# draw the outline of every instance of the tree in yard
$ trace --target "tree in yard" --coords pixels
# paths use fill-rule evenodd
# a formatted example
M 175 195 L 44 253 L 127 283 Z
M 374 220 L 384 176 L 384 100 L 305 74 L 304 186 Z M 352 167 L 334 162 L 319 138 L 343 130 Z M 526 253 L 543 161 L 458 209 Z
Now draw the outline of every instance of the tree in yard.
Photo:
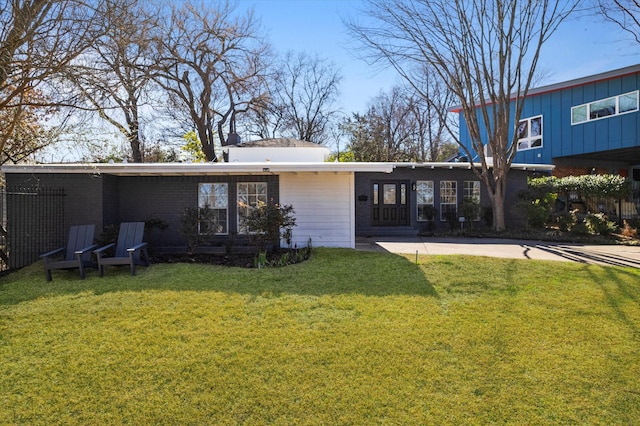
M 208 161 L 217 161 L 216 149 L 227 144 L 227 136 L 235 133 L 236 115 L 246 112 L 259 102 L 263 102 L 266 75 L 270 58 L 269 48 L 259 36 L 256 22 L 251 12 L 239 17 L 229 2 L 210 7 L 185 2 L 180 8 L 174 8 L 169 19 L 158 27 L 154 40 L 155 55 L 152 70 L 154 79 L 168 95 L 169 111 L 185 130 L 195 129 L 203 151 Z
M 50 83 L 70 62 L 83 52 L 92 41 L 90 35 L 96 24 L 95 11 L 101 0 L 86 3 L 80 0 L 14 0 L 0 2 L 0 114 L 2 122 L 0 140 L 0 149 L 4 161 L 15 161 L 24 157 L 26 153 L 34 152 L 52 141 L 52 134 L 43 127 L 40 116 L 66 101 L 58 97 L 59 93 L 49 88 Z
M 323 143 L 328 136 L 330 123 L 339 113 L 335 108 L 341 76 L 335 66 L 320 58 L 303 53 L 295 54 L 289 50 L 276 65 L 270 84 L 269 94 L 261 104 L 257 104 L 246 120 L 247 126 L 252 133 L 262 138 L 289 137 L 316 143 Z
M 442 115 L 436 113 L 432 105 L 436 102 L 433 97 L 428 101 L 405 88 L 395 86 L 387 93 L 383 92 L 371 100 L 366 114 L 354 114 L 343 122 L 342 126 L 349 139 L 348 151 L 352 153 L 356 161 L 437 161 L 442 159 L 443 154 L 447 153 L 446 127 L 441 121 Z
M 472 169 L 485 186 L 493 208 L 493 225 L 496 230 L 505 230 L 504 204 L 507 176 L 517 148 L 515 127 L 519 121 L 523 103 L 533 82 L 541 48 L 560 24 L 576 7 L 577 1 L 460 0 L 441 2 L 425 0 L 368 0 L 366 14 L 370 19 L 368 26 L 352 22 L 348 24 L 351 31 L 368 49 L 371 60 L 390 65 L 419 93 L 425 69 L 433 70 L 453 93 L 463 115 L 469 132 L 474 153 L 479 159 L 479 164 L 473 164 L 474 154 L 458 141 L 472 163 Z M 482 140 L 487 140 L 493 159 L 486 155 Z
M 157 16 L 153 15 L 149 9 L 143 9 L 137 0 L 104 0 L 99 9 L 102 25 L 94 30 L 94 42 L 84 54 L 70 65 L 65 73 L 66 80 L 78 94 L 79 100 L 74 106 L 95 113 L 124 136 L 130 148 L 130 155 L 133 162 L 143 162 L 144 147 L 142 142 L 140 110 L 149 99 L 148 91 L 151 81 L 149 70 L 151 56 L 150 45 L 150 33 L 157 24 Z

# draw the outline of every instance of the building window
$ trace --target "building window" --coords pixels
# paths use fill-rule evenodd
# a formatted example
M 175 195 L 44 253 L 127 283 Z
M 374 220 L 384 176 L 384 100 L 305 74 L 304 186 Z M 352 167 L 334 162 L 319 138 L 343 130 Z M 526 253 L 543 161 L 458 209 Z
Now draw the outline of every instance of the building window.
M 379 185 L 378 183 L 374 183 L 373 186 L 373 203 L 374 205 L 378 205 L 379 203 Z
M 457 218 L 457 181 L 440 181 L 440 221 L 452 220 L 451 216 Z
M 430 221 L 434 220 L 434 185 L 433 181 L 416 181 L 417 213 L 417 221 Z
M 638 90 L 624 94 L 573 107 L 571 110 L 571 121 L 573 125 L 627 113 L 638 111 Z
M 246 219 L 252 209 L 261 204 L 267 204 L 267 182 L 253 182 L 251 183 L 238 183 L 237 189 L 238 223 L 238 234 L 247 234 L 253 232 L 246 224 Z
M 228 187 L 227 183 L 200 183 L 198 193 L 198 203 L 199 211 L 198 232 L 201 234 L 228 234 Z
M 396 184 L 384 184 L 383 187 L 383 204 L 386 205 L 393 205 L 397 204 Z
M 541 148 L 543 144 L 542 141 L 542 116 L 538 116 L 529 118 L 520 121 L 517 128 L 517 138 L 518 136 L 517 147 L 518 151 L 531 149 L 534 148 Z
M 466 219 L 471 220 L 480 220 L 480 198 L 481 190 L 480 181 L 464 181 L 463 186 L 463 198 L 464 202 L 470 201 L 474 203 L 469 205 L 474 206 L 473 213 L 472 217 Z M 469 214 L 466 211 L 465 214 Z

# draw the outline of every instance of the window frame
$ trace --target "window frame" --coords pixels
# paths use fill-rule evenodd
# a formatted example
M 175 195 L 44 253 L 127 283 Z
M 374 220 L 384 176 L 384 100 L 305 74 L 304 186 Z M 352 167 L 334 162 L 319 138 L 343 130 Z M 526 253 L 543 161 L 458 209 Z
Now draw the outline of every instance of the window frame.
M 440 221 L 447 221 L 445 214 L 450 212 L 450 208 L 445 208 L 445 206 L 454 206 L 453 210 L 457 218 L 458 212 L 458 200 L 457 181 L 453 180 L 444 180 L 440 182 Z M 448 202 L 442 201 L 448 199 Z M 453 192 L 449 194 L 445 192 Z
M 257 233 L 249 229 L 248 229 L 244 223 L 244 219 L 249 213 L 250 209 L 255 208 L 259 202 L 266 204 L 268 201 L 268 182 L 238 182 L 236 186 L 236 201 L 237 209 L 236 213 L 237 217 L 237 233 L 241 235 L 249 235 Z M 251 185 L 255 185 L 256 191 L 252 192 L 247 191 L 246 194 L 241 191 L 241 186 L 248 186 Z M 248 199 L 245 207 L 244 202 L 240 197 L 246 195 Z M 258 186 L 262 186 L 265 190 L 261 191 L 257 190 Z
M 416 180 L 416 220 L 419 222 L 426 222 L 431 220 L 425 215 L 421 215 L 421 207 L 423 210 L 425 206 L 435 207 L 435 185 L 433 180 Z M 429 198 L 429 195 L 427 195 L 425 200 L 421 200 L 422 195 L 421 193 L 421 189 L 425 184 L 428 188 L 430 185 L 430 203 L 428 202 Z M 434 216 L 432 220 L 436 220 Z M 420 202 L 425 201 L 427 202 Z
M 613 96 L 596 100 L 575 106 L 571 108 L 571 126 L 585 123 L 609 118 L 639 111 L 640 102 L 639 97 L 640 90 L 637 90 L 628 92 Z M 596 104 L 602 104 L 612 100 L 614 100 L 614 106 L 615 110 L 613 113 L 605 115 L 600 115 L 596 117 L 592 117 L 593 113 L 591 107 Z M 635 107 L 630 109 L 620 110 L 621 106 L 620 103 L 621 99 L 628 98 L 633 95 L 635 102 Z M 575 118 L 575 111 L 581 109 L 585 109 L 584 120 L 578 121 Z
M 463 197 L 463 201 L 467 199 L 473 199 L 477 201 L 479 206 L 481 203 L 481 182 L 478 180 L 472 180 L 470 181 L 468 180 L 463 182 L 463 192 L 462 190 Z M 481 217 L 480 211 L 478 211 L 475 217 L 470 220 L 476 221 L 480 221 Z M 473 184 L 472 186 L 468 184 Z
M 229 235 L 229 186 L 227 182 L 203 182 L 198 184 L 198 235 Z M 223 232 L 214 231 L 213 233 L 209 232 L 202 232 L 202 219 L 200 219 L 200 210 L 208 207 L 213 213 L 213 223 L 214 227 L 221 225 L 220 214 L 224 210 L 224 215 Z M 221 205 L 216 205 L 220 197 L 217 197 L 218 193 L 215 189 L 216 186 L 225 187 L 225 192 L 226 198 L 224 207 Z M 212 189 L 208 193 L 203 193 L 202 188 L 209 185 Z M 213 207 L 210 203 L 213 198 Z
M 538 149 L 543 147 L 543 115 L 538 115 L 522 119 L 518 123 L 518 127 L 515 129 L 518 137 L 516 143 L 516 151 L 525 151 L 533 149 Z M 539 129 L 538 134 L 532 135 L 533 123 L 537 121 L 539 122 Z M 523 124 L 526 124 L 526 130 L 527 132 L 525 136 L 520 137 L 520 129 Z M 539 144 L 535 145 L 532 145 L 539 140 Z

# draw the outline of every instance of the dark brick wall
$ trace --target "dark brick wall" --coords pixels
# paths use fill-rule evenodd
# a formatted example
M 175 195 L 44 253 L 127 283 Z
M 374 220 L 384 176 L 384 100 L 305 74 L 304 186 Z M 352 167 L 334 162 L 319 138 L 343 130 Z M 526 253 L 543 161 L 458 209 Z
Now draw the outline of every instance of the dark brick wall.
M 6 174 L 6 181 L 8 186 L 17 185 L 31 185 L 43 187 L 63 187 L 65 192 L 64 203 L 64 220 L 62 226 L 66 229 L 73 225 L 84 224 L 95 224 L 97 229 L 101 229 L 102 225 L 103 209 L 102 184 L 103 176 L 87 173 L 89 174 Z
M 279 183 L 278 176 L 172 176 L 123 176 L 97 175 L 89 174 L 39 174 L 35 175 L 17 174 L 6 174 L 7 185 L 29 185 L 47 187 L 63 187 L 65 192 L 64 203 L 64 221 L 61 225 L 66 239 L 66 232 L 71 225 L 92 223 L 96 225 L 96 238 L 100 236 L 104 227 L 130 221 L 147 221 L 151 219 L 166 221 L 169 226 L 165 231 L 154 230 L 146 237 L 151 246 L 172 246 L 185 244 L 185 238 L 180 232 L 180 216 L 186 207 L 197 207 L 197 183 L 214 182 L 225 182 L 229 184 L 229 228 L 231 232 L 236 230 L 237 213 L 235 203 L 237 182 L 268 182 L 268 197 L 279 202 Z M 21 233 L 37 232 L 37 230 L 15 230 Z M 67 243 L 62 239 L 56 245 L 62 246 Z M 10 214 L 25 214 L 17 211 Z M 221 241 L 228 238 L 220 236 Z
M 169 226 L 165 231 L 153 230 L 148 237 L 150 245 L 161 246 L 169 246 L 184 245 L 186 241 L 184 235 L 180 231 L 180 218 L 185 208 L 198 206 L 198 183 L 223 182 L 229 183 L 229 230 L 233 233 L 237 228 L 237 215 L 235 203 L 236 197 L 236 183 L 241 182 L 267 182 L 268 197 L 278 203 L 279 198 L 279 183 L 277 176 L 152 176 L 148 177 L 118 177 L 119 209 L 118 219 L 112 223 L 132 221 L 146 221 L 153 219 L 165 221 Z M 227 236 L 220 236 L 221 240 L 227 239 Z
M 458 182 L 458 202 L 462 202 L 464 181 L 475 181 L 479 180 L 471 170 L 465 169 L 396 168 L 391 174 L 377 173 L 355 173 L 356 221 L 356 235 L 363 235 L 371 225 L 371 186 L 373 181 L 396 180 L 405 180 L 409 182 L 409 196 L 410 226 L 419 231 L 425 230 L 426 223 L 417 221 L 416 193 L 412 188 L 412 184 L 419 180 L 434 181 L 434 197 L 435 207 L 439 210 L 440 198 L 439 189 L 440 181 L 447 180 L 453 180 Z M 517 199 L 517 193 L 527 187 L 527 175 L 525 171 L 512 170 L 509 174 L 509 181 L 508 181 L 505 213 L 507 226 L 520 226 L 523 222 L 513 207 Z M 481 203 L 483 207 L 490 207 L 491 203 L 484 185 L 481 184 Z M 434 225 L 441 229 L 446 229 L 449 225 L 445 222 L 440 221 L 439 216 Z M 367 196 L 366 202 L 358 199 L 362 196 Z

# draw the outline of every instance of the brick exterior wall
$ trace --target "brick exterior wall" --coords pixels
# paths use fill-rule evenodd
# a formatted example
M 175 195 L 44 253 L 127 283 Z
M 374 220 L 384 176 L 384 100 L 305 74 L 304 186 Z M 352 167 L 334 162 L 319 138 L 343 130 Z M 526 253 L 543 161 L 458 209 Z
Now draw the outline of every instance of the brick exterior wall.
M 103 201 L 102 195 L 103 181 L 103 176 L 87 173 L 89 174 L 6 174 L 6 180 L 7 186 L 18 185 L 48 187 L 63 187 L 65 192 L 64 205 L 64 222 L 60 225 L 67 229 L 72 225 L 95 224 L 97 229 L 102 229 Z M 66 240 L 61 243 L 66 244 Z
M 560 178 L 571 176 L 580 176 L 584 175 L 595 174 L 594 173 L 599 175 L 611 173 L 610 169 L 602 168 L 583 167 L 567 166 L 557 166 L 553 172 L 553 176 Z
M 269 199 L 279 202 L 279 191 L 278 176 L 263 176 L 150 176 L 118 177 L 119 209 L 118 220 L 111 223 L 134 221 L 147 221 L 151 219 L 156 219 L 164 221 L 169 225 L 165 231 L 153 230 L 147 238 L 152 246 L 183 246 L 187 243 L 185 237 L 180 231 L 180 218 L 185 209 L 197 207 L 198 199 L 198 183 L 228 182 L 229 194 L 229 204 L 228 208 L 229 230 L 232 234 L 237 229 L 236 190 L 238 182 L 267 182 L 267 192 Z M 228 239 L 228 235 L 215 238 L 222 241 Z
M 408 182 L 408 190 L 409 226 L 419 232 L 426 230 L 427 223 L 417 221 L 417 199 L 416 192 L 412 187 L 417 180 L 434 181 L 434 206 L 440 212 L 440 181 L 457 181 L 458 204 L 463 201 L 463 181 L 478 181 L 477 176 L 469 169 L 433 169 L 416 167 L 415 169 L 398 167 L 391 174 L 379 173 L 356 173 L 355 177 L 356 229 L 356 236 L 366 236 L 372 231 L 372 185 L 374 181 L 380 182 L 401 180 Z M 509 174 L 505 204 L 505 219 L 509 227 L 519 227 L 523 225 L 523 220 L 513 208 L 517 200 L 518 192 L 527 188 L 527 171 L 512 170 Z M 491 206 L 485 187 L 481 183 L 481 205 L 486 208 Z M 440 220 L 439 213 L 435 223 L 436 229 L 449 229 L 449 223 Z M 484 226 L 483 222 L 478 226 Z
M 186 207 L 197 207 L 198 199 L 198 184 L 209 182 L 225 182 L 229 184 L 229 230 L 234 233 L 237 228 L 236 187 L 237 182 L 267 182 L 268 197 L 275 202 L 279 202 L 279 176 L 268 175 L 259 176 L 120 176 L 85 174 L 6 174 L 7 185 L 38 185 L 42 187 L 63 187 L 65 192 L 64 203 L 64 219 L 60 226 L 63 231 L 54 244 L 58 247 L 66 245 L 66 237 L 69 227 L 73 225 L 92 223 L 96 225 L 96 239 L 106 227 L 124 222 L 145 221 L 156 219 L 164 221 L 169 225 L 165 231 L 153 230 L 145 237 L 152 248 L 164 246 L 185 246 L 186 237 L 180 233 L 180 217 Z M 30 228 L 13 230 L 24 236 L 39 230 Z M 13 215 L 24 215 L 26 212 L 9 210 L 7 220 L 11 222 Z M 41 254 L 49 248 L 36 248 Z M 226 240 L 228 236 L 220 236 L 219 240 Z

